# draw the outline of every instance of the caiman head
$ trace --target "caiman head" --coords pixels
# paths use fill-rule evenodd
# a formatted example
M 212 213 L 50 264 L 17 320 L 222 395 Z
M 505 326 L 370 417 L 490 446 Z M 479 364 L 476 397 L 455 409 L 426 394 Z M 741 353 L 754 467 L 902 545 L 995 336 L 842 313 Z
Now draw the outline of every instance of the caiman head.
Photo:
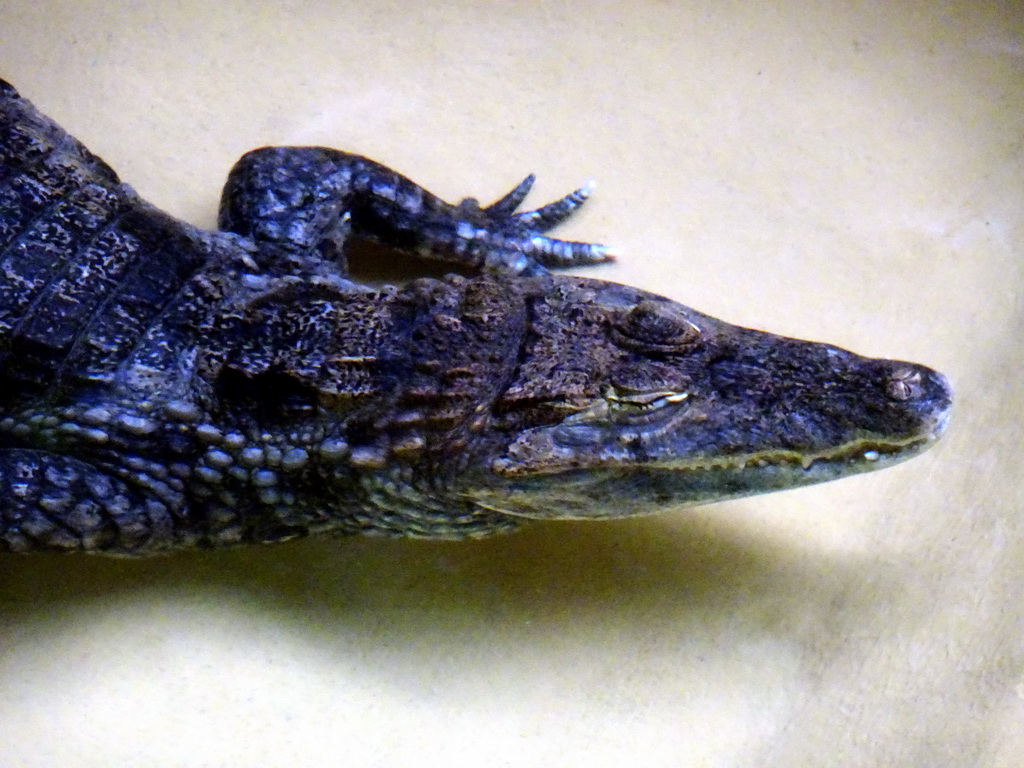
M 484 508 L 532 518 L 602 518 L 651 512 L 673 505 L 690 505 L 811 484 L 892 465 L 928 448 L 946 427 L 952 393 L 945 376 L 919 364 L 863 357 L 831 345 L 798 340 L 731 325 L 659 296 L 622 285 L 574 277 L 547 277 L 525 280 L 523 335 L 509 381 L 492 405 L 484 466 L 469 474 L 463 497 Z

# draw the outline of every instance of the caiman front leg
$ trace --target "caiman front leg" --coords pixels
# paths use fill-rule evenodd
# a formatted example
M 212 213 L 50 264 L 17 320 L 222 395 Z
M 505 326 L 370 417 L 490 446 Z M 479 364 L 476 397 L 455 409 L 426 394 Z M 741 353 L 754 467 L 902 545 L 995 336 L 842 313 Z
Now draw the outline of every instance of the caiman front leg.
M 321 147 L 268 147 L 245 154 L 232 169 L 222 195 L 219 228 L 252 238 L 260 248 L 257 257 L 268 270 L 291 274 L 320 271 L 327 263 L 346 275 L 345 245 L 349 237 L 372 239 L 391 248 L 475 270 L 520 274 L 543 272 L 548 267 L 572 267 L 613 259 L 613 252 L 603 245 L 554 239 L 543 234 L 569 217 L 589 197 L 589 184 L 537 210 L 515 212 L 533 186 L 532 174 L 498 201 L 484 208 L 472 197 L 456 205 L 449 204 L 395 171 L 364 157 Z

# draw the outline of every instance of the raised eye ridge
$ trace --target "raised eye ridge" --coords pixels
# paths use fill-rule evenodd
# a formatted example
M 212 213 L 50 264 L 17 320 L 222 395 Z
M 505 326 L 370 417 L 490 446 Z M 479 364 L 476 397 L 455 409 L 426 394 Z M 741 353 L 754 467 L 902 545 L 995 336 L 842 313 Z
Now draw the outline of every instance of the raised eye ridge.
M 624 346 L 644 351 L 665 352 L 683 351 L 693 346 L 700 335 L 700 329 L 692 323 L 676 308 L 668 303 L 645 299 L 637 304 L 624 314 L 613 330 L 616 341 Z

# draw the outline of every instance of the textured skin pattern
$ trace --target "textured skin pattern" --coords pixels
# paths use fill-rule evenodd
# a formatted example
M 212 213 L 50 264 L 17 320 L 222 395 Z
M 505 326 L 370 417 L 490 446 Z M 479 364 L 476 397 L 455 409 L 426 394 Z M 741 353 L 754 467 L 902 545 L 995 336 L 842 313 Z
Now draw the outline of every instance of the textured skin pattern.
M 657 296 L 614 283 L 552 275 L 547 268 L 600 262 L 612 256 L 604 246 L 556 240 L 544 235 L 586 200 L 587 187 L 534 211 L 516 212 L 532 185 L 532 176 L 491 206 L 446 203 L 399 174 L 363 157 L 320 147 L 270 147 L 249 152 L 231 171 L 222 198 L 219 233 L 180 223 L 141 200 L 107 166 L 0 80 L 0 549 L 148 554 L 182 547 L 271 542 L 323 532 L 463 537 L 510 529 L 525 517 L 611 517 L 808 484 L 892 463 L 926 447 L 945 425 L 951 394 L 941 374 L 911 363 L 866 359 L 834 347 L 738 328 Z M 372 239 L 390 248 L 450 262 L 469 274 L 379 290 L 353 283 L 347 275 L 346 248 L 352 239 Z

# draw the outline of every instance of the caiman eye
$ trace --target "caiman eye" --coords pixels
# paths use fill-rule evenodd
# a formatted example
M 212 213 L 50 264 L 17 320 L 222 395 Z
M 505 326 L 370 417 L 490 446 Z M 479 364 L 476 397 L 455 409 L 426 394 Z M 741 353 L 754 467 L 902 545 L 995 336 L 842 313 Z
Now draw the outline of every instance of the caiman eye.
M 688 393 L 669 390 L 631 393 L 627 391 L 623 391 L 613 386 L 609 386 L 603 391 L 603 396 L 612 412 L 640 413 L 653 411 L 675 403 L 680 403 L 687 399 Z
M 692 347 L 701 334 L 700 329 L 684 317 L 680 311 L 668 303 L 649 300 L 643 300 L 627 312 L 613 328 L 613 335 L 617 343 L 639 351 L 668 353 L 684 351 Z

